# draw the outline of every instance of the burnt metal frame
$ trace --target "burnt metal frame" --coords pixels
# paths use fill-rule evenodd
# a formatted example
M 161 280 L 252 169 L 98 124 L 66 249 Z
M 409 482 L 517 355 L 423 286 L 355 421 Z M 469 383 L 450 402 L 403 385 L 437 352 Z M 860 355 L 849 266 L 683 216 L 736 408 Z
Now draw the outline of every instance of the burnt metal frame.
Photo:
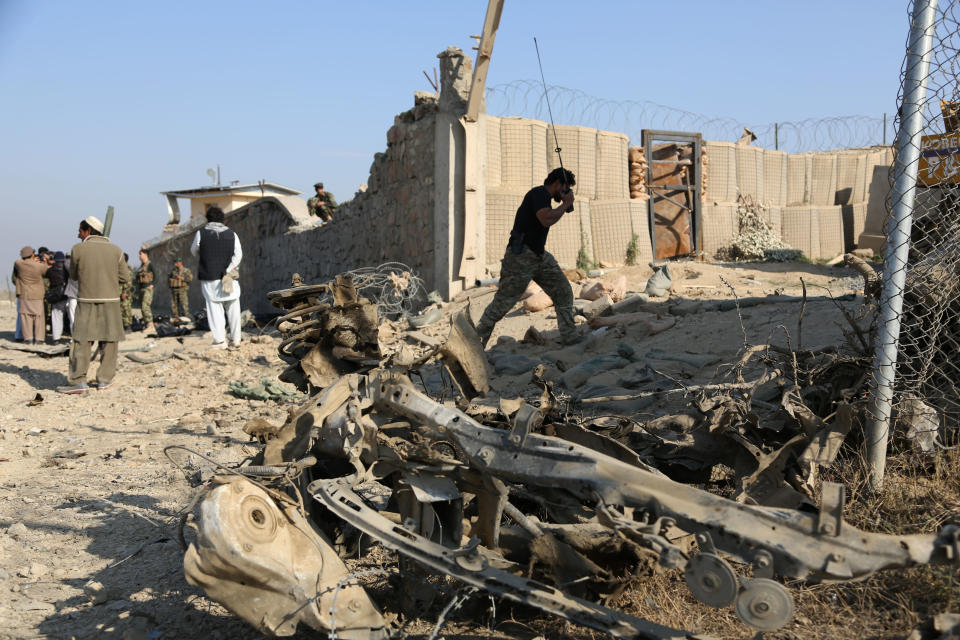
M 641 142 L 643 146 L 647 165 L 645 182 L 648 195 L 648 223 L 653 261 L 657 261 L 655 226 L 654 190 L 687 191 L 691 192 L 692 207 L 677 202 L 665 196 L 658 196 L 690 211 L 693 223 L 692 233 L 693 237 L 693 255 L 701 259 L 703 255 L 701 185 L 702 168 L 701 164 L 702 137 L 701 133 L 692 133 L 643 129 L 641 133 Z M 652 185 L 652 157 L 653 145 L 655 141 L 686 143 L 693 145 L 693 159 L 691 163 L 680 161 L 657 161 L 664 164 L 671 163 L 691 166 L 691 185 Z

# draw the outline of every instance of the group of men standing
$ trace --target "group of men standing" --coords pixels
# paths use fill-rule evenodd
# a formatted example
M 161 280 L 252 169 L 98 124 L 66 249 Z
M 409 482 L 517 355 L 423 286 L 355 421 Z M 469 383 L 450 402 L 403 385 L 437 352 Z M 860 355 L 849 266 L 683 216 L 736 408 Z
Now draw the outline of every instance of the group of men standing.
M 53 341 L 59 341 L 65 328 L 69 331 L 72 324 L 75 295 L 75 288 L 69 280 L 65 264 L 67 259 L 62 251 L 51 252 L 45 246 L 35 251 L 30 245 L 21 249 L 19 260 L 14 263 L 13 276 L 17 298 L 17 319 L 15 338 L 28 344 L 44 343 L 46 338 L 46 324 L 49 319 Z
M 98 350 L 102 355 L 96 376 L 98 390 L 105 390 L 112 385 L 115 377 L 118 344 L 124 337 L 122 302 L 131 299 L 130 284 L 135 277 L 151 303 L 155 274 L 146 251 L 141 251 L 142 266 L 133 274 L 121 249 L 103 237 L 103 223 L 92 215 L 80 223 L 78 235 L 81 241 L 72 248 L 69 275 L 78 284 L 77 311 L 72 340 L 67 385 L 58 387 L 59 393 L 82 394 L 88 391 L 87 375 L 94 343 L 99 343 Z M 198 258 L 200 283 L 205 302 L 214 348 L 237 346 L 241 342 L 239 301 L 240 293 L 237 269 L 242 259 L 242 251 L 238 235 L 223 225 L 224 213 L 219 207 L 211 206 L 207 212 L 208 223 L 196 233 L 190 251 Z M 172 304 L 183 305 L 192 275 L 178 258 L 168 281 L 178 289 Z M 227 333 L 229 323 L 229 344 Z
M 124 329 L 130 329 L 133 321 L 133 304 L 136 291 L 139 290 L 141 315 L 148 331 L 154 330 L 152 306 L 157 275 L 146 248 L 141 248 L 139 254 L 141 265 L 135 270 L 128 266 L 130 282 L 121 289 L 121 310 Z M 188 298 L 189 286 L 193 279 L 193 272 L 184 266 L 180 256 L 174 258 L 173 265 L 167 280 L 170 291 L 171 303 L 171 317 L 173 321 L 189 316 L 189 302 Z M 127 262 L 127 254 L 123 259 Z

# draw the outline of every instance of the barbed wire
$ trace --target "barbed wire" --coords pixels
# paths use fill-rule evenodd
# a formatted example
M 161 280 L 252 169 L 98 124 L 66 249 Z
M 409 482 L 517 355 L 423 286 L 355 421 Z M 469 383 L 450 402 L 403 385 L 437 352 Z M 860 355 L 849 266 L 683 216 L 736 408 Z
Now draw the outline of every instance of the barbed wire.
M 341 275 L 348 277 L 352 282 L 358 294 L 370 300 L 377 306 L 380 317 L 393 319 L 412 316 L 425 302 L 427 294 L 424 282 L 411 267 L 399 262 L 388 262 L 375 267 L 363 267 L 343 272 Z M 319 297 L 320 302 L 331 303 L 333 298 L 329 293 Z
M 887 135 L 884 131 L 884 116 L 853 115 L 764 123 L 749 123 L 728 117 L 717 117 L 646 101 L 603 99 L 576 89 L 551 84 L 548 88 L 555 123 L 616 131 L 629 135 L 631 140 L 640 141 L 642 129 L 651 129 L 700 132 L 706 140 L 737 141 L 747 127 L 757 135 L 757 145 L 769 149 L 777 148 L 792 153 L 833 149 L 867 147 L 892 142 L 893 118 L 887 122 Z M 534 80 L 519 80 L 489 87 L 486 93 L 487 111 L 490 115 L 506 117 L 515 116 L 546 120 L 547 107 L 542 83 Z

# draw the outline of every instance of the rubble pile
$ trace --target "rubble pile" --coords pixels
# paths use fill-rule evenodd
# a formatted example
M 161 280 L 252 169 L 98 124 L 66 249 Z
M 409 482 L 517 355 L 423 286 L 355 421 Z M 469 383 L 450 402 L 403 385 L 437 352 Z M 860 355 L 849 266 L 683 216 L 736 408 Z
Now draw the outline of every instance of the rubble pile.
M 678 571 L 697 600 L 714 607 L 732 607 L 739 619 L 761 631 L 779 629 L 793 617 L 793 596 L 781 579 L 829 582 L 863 579 L 882 569 L 950 560 L 960 554 L 958 529 L 948 525 L 937 535 L 887 535 L 858 530 L 843 520 L 844 488 L 819 476 L 836 460 L 861 411 L 869 349 L 751 347 L 714 383 L 692 387 L 647 366 L 622 397 L 576 398 L 563 394 L 543 363 L 529 373 L 534 394 L 520 397 L 490 392 L 490 369 L 468 314 L 462 311 L 445 321 L 384 318 L 346 275 L 326 284 L 299 286 L 269 294 L 281 311 L 279 354 L 289 365 L 281 377 L 311 394 L 281 425 L 261 425 L 249 431 L 263 446 L 252 461 L 213 478 L 196 516 L 186 521 L 197 533 L 184 558 L 188 580 L 265 634 L 292 635 L 300 623 L 342 638 L 383 638 L 391 636 L 390 614 L 419 615 L 424 573 L 446 576 L 491 594 L 620 638 L 691 638 L 690 634 L 632 616 L 607 606 L 636 577 L 657 569 Z M 376 601 L 358 582 L 371 571 L 351 573 L 343 558 L 374 554 L 383 547 L 400 555 L 398 566 L 371 561 L 394 582 L 400 601 Z M 600 403 L 657 396 L 676 398 L 677 411 L 647 421 L 611 415 L 590 417 Z M 417 387 L 409 375 L 436 361 L 453 382 L 458 397 L 440 399 Z M 573 368 L 560 369 L 563 386 L 572 388 L 592 375 Z M 610 299 L 617 282 L 588 284 L 590 294 Z M 609 358 L 627 363 L 634 351 L 626 344 Z M 697 488 L 708 483 L 723 486 L 723 496 Z
M 738 234 L 729 247 L 720 250 L 717 254 L 718 258 L 725 261 L 770 261 L 779 262 L 797 260 L 803 253 L 789 247 L 770 227 L 764 216 L 765 207 L 748 196 L 739 195 L 737 213 L 738 223 Z

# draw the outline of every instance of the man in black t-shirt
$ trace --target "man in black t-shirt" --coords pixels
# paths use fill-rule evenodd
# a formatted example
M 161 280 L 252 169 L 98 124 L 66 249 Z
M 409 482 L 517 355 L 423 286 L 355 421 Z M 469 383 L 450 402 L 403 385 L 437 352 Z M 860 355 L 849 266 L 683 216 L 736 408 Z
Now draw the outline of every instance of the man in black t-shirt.
M 499 286 L 494 298 L 485 310 L 476 329 L 485 346 L 497 322 L 513 307 L 532 279 L 544 290 L 554 303 L 561 340 L 565 345 L 580 341 L 573 318 L 573 296 L 571 287 L 555 258 L 544 250 L 549 228 L 561 219 L 566 212 L 572 209 L 574 195 L 570 189 L 575 183 L 574 173 L 558 168 L 549 173 L 543 184 L 527 192 L 516 214 L 508 245 L 502 262 Z M 560 203 L 556 208 L 551 208 L 551 200 Z

